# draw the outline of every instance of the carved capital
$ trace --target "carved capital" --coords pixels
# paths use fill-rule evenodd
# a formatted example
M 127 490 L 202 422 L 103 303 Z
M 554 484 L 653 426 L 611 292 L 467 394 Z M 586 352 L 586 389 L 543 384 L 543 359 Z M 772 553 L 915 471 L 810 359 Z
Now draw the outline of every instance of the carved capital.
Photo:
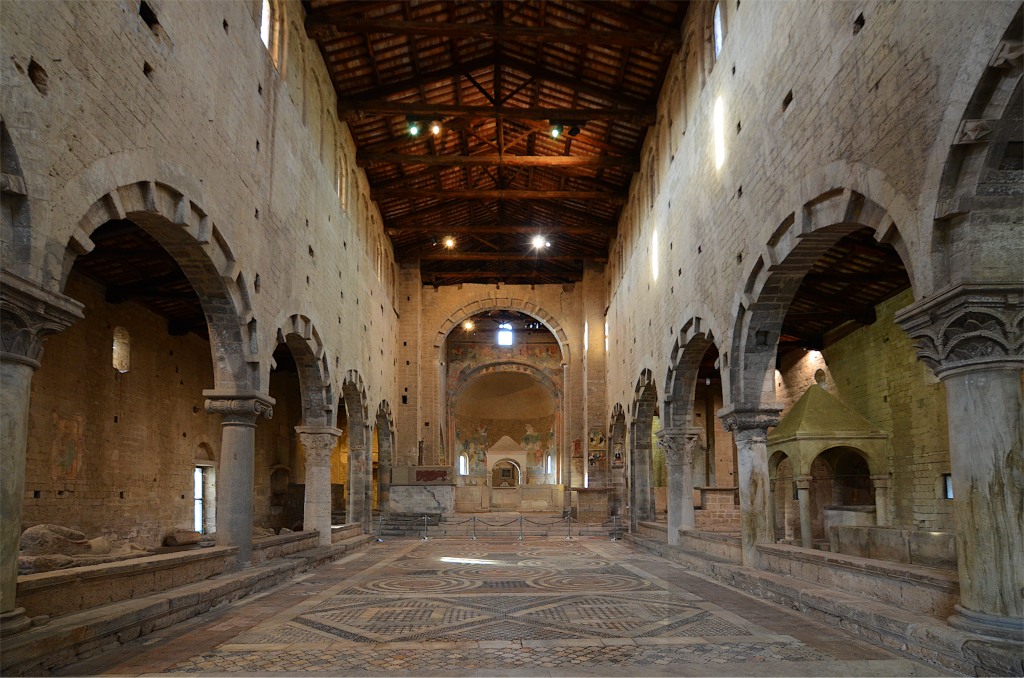
M 73 299 L 47 291 L 17 275 L 5 271 L 0 274 L 0 357 L 3 361 L 18 362 L 28 365 L 33 369 L 37 369 L 43 352 L 43 343 L 47 336 L 64 330 L 83 316 L 83 305 Z
M 272 407 L 275 402 L 273 398 L 257 392 L 249 391 L 229 391 L 205 390 L 203 394 L 207 397 L 205 408 L 208 413 L 222 415 L 222 423 L 229 425 L 255 426 L 257 419 L 261 416 L 271 419 L 273 412 Z
M 809 490 L 813 477 L 811 476 L 795 476 L 794 480 L 797 490 Z
M 296 427 L 296 431 L 306 452 L 306 461 L 308 466 L 329 466 L 331 453 L 342 432 L 338 429 L 331 427 Z
M 734 405 L 724 408 L 717 413 L 726 431 L 732 432 L 737 441 L 744 440 L 759 442 L 767 442 L 767 429 L 778 425 L 781 417 L 782 406 L 778 404 L 764 406 L 756 406 Z
M 870 478 L 874 486 L 875 490 L 888 489 L 891 484 L 891 477 L 887 474 L 880 474 L 878 475 L 871 475 Z
M 918 357 L 930 367 L 939 378 L 962 372 L 980 369 L 1024 367 L 1024 285 L 1016 283 L 977 284 L 961 283 L 934 296 L 911 305 L 896 314 L 896 323 L 915 340 Z
M 671 465 L 692 465 L 694 451 L 700 440 L 702 429 L 694 427 L 665 427 L 656 434 L 660 446 L 665 450 L 667 463 Z

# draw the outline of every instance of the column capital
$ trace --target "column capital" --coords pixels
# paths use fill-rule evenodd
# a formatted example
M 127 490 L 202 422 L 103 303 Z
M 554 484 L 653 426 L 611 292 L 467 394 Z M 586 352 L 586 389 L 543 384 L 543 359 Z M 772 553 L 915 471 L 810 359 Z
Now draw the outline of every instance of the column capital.
M 34 283 L 7 271 L 1 271 L 0 276 L 0 358 L 4 361 L 19 362 L 37 370 L 43 350 L 43 342 L 47 336 L 64 330 L 83 316 L 84 305 L 68 297 L 45 290 Z
M 891 476 L 888 474 L 880 474 L 876 475 L 871 475 L 870 478 L 875 489 L 889 488 L 891 484 Z
M 778 425 L 781 418 L 782 405 L 777 402 L 762 406 L 751 406 L 740 404 L 730 405 L 718 411 L 717 415 L 720 419 L 726 431 L 733 432 L 734 436 L 754 439 L 767 437 L 767 429 Z
M 999 283 L 960 283 L 946 289 L 931 297 L 914 303 L 898 312 L 894 320 L 916 343 L 918 357 L 930 367 L 940 379 L 957 373 L 996 368 L 1022 369 L 1024 362 L 1024 285 L 1020 281 Z
M 203 391 L 203 395 L 207 398 L 205 408 L 208 413 L 222 415 L 224 424 L 246 425 L 254 426 L 260 415 L 270 419 L 273 413 L 272 407 L 276 400 L 266 395 L 255 391 L 228 389 L 208 389 Z
M 795 483 L 798 490 L 810 490 L 810 485 L 813 479 L 813 476 L 795 476 L 793 479 Z
M 330 464 L 330 454 L 342 432 L 339 428 L 329 427 L 296 426 L 295 429 L 306 452 L 307 465 L 320 466 L 326 466 Z
M 659 444 L 666 451 L 666 461 L 670 464 L 678 465 L 682 464 L 687 465 L 692 463 L 693 451 L 703 431 L 698 427 L 665 427 L 655 434 Z

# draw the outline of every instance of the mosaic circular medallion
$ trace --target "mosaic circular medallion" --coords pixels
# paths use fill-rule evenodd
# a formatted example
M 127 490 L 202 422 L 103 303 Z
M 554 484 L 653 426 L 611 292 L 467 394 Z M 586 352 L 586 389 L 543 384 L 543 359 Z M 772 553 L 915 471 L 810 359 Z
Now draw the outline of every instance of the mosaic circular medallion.
M 469 581 L 462 578 L 450 576 L 421 576 L 411 577 L 405 576 L 403 577 L 385 577 L 372 581 L 361 583 L 360 588 L 367 591 L 387 593 L 417 593 L 450 592 L 467 590 L 479 586 L 479 582 Z
M 617 591 L 628 591 L 652 588 L 652 584 L 646 580 L 631 576 L 615 574 L 589 573 L 585 575 L 573 575 L 563 574 L 539 577 L 532 581 L 534 586 L 568 592 L 585 591 L 589 592 L 600 591 L 608 592 Z

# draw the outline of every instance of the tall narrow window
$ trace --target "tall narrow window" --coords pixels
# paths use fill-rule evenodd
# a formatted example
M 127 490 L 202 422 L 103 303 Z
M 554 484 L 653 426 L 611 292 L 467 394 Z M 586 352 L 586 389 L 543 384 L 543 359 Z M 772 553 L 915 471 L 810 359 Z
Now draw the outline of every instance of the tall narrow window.
M 130 337 L 128 331 L 124 328 L 119 326 L 114 329 L 113 333 L 112 356 L 112 366 L 120 373 L 127 373 L 130 368 Z
M 716 3 L 713 10 L 713 43 L 715 60 L 717 60 L 721 50 L 724 36 L 723 30 L 721 8 L 721 3 Z
M 204 533 L 204 468 L 197 466 L 194 470 L 194 531 Z
M 468 457 L 465 453 L 459 456 L 459 475 L 464 476 L 468 475 Z
M 546 468 L 545 472 L 548 474 L 554 473 L 554 455 L 548 455 L 546 459 Z
M 511 324 L 507 323 L 500 323 L 497 338 L 498 346 L 511 346 L 513 342 L 513 332 Z
M 944 499 L 954 499 L 952 478 L 951 474 L 942 474 L 942 490 Z
M 271 34 L 272 16 L 270 0 L 263 0 L 262 5 L 260 35 L 261 39 L 268 51 L 271 46 Z

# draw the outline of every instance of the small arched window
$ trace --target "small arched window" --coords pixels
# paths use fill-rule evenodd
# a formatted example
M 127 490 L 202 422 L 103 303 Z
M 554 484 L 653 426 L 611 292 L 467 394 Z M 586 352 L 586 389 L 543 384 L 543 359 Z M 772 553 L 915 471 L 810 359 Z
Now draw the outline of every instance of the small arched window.
M 459 475 L 464 476 L 468 475 L 468 456 L 465 454 L 461 454 L 459 458 L 459 469 L 458 471 Z
M 112 359 L 112 366 L 120 373 L 127 373 L 130 368 L 130 337 L 128 332 L 125 328 L 118 326 L 113 330 Z
M 712 26 L 712 35 L 714 59 L 717 60 L 721 51 L 724 37 L 721 2 L 716 2 L 713 9 Z
M 554 455 L 549 454 L 546 459 L 545 473 L 549 474 L 554 473 Z

